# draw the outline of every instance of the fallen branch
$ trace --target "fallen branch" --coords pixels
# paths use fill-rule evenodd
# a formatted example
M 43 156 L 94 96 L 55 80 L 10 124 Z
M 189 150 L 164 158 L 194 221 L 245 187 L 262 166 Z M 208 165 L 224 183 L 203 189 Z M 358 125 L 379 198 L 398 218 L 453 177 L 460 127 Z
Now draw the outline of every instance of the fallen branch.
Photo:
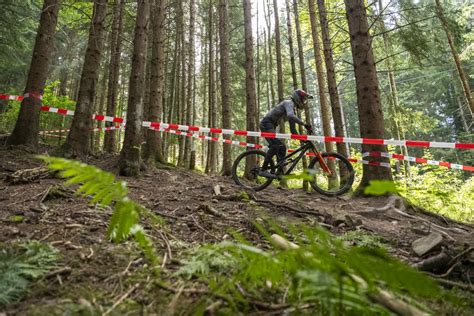
M 44 277 L 46 278 L 50 278 L 54 276 L 60 275 L 64 275 L 69 274 L 72 272 L 72 268 L 68 266 L 61 268 L 50 272 L 45 275 Z
M 138 288 L 140 284 L 138 283 L 137 283 L 131 288 L 114 303 L 106 312 L 101 315 L 105 316 L 107 315 L 113 310 L 120 304 L 134 291 Z
M 19 170 L 10 175 L 7 175 L 6 180 L 9 183 L 13 185 L 33 182 L 37 180 L 52 177 L 54 173 L 46 167 L 42 166 L 37 168 Z

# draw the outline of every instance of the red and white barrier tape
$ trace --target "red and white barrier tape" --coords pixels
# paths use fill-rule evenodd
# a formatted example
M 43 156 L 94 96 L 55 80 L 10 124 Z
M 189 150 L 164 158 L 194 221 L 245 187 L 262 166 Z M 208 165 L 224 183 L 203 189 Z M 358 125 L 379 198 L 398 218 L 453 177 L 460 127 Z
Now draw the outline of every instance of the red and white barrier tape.
M 11 95 L 5 94 L 0 94 L 0 100 L 9 100 L 22 101 L 23 99 L 31 97 L 31 98 L 35 98 L 41 100 L 43 99 L 43 96 L 39 93 L 31 92 L 27 92 L 29 93 L 26 93 L 22 96 Z
M 107 131 L 114 130 L 122 129 L 124 127 L 122 126 L 110 126 L 112 127 L 95 128 L 90 130 L 93 132 Z M 38 132 L 41 134 L 58 133 L 70 132 L 70 129 L 66 129 L 64 130 L 58 130 L 42 131 Z
M 384 157 L 392 159 L 402 160 L 419 163 L 420 164 L 427 164 L 431 165 L 440 166 L 452 169 L 462 170 L 474 172 L 474 166 L 468 166 L 457 164 L 447 162 L 431 160 L 425 158 L 421 158 L 409 156 L 406 156 L 398 154 L 394 154 L 383 152 L 366 152 L 362 154 L 363 158 L 371 156 L 372 157 Z
M 155 130 L 172 133 L 178 135 L 186 136 L 211 141 L 216 141 L 230 144 L 240 146 L 247 147 L 264 149 L 268 149 L 268 147 L 257 144 L 227 140 L 228 139 L 223 139 L 195 134 L 178 131 L 174 130 L 166 129 L 157 129 L 151 128 Z M 364 160 L 360 160 L 353 158 L 349 158 L 348 160 L 353 163 L 357 163 L 371 165 L 379 166 L 387 168 L 391 168 L 390 163 L 380 162 L 375 162 Z M 309 153 L 309 151 L 306 155 L 314 158 L 315 154 L 313 153 Z M 295 151 L 291 149 L 288 149 L 288 154 Z
M 474 149 L 474 143 L 460 143 L 438 142 L 403 140 L 389 140 L 381 139 L 359 138 L 343 137 L 323 136 L 307 135 L 289 134 L 249 131 L 203 127 L 145 121 L 141 124 L 148 128 L 152 127 L 156 129 L 169 129 L 194 132 L 209 133 L 216 133 L 221 134 L 254 137 L 275 138 L 284 139 L 307 140 L 319 142 L 353 143 L 358 144 L 390 145 L 414 147 L 470 149 Z M 95 114 L 91 118 L 100 121 L 105 121 L 125 124 L 126 120 L 122 118 Z M 47 106 L 42 106 L 41 111 L 56 113 L 66 115 L 74 115 L 74 111 L 65 109 L 61 109 Z

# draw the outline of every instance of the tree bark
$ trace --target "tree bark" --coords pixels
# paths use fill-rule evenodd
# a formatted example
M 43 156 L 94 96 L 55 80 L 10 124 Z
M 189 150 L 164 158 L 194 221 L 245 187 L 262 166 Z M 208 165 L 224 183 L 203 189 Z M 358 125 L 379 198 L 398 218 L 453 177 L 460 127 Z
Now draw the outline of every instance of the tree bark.
M 152 9 L 153 18 L 151 22 L 153 30 L 153 42 L 151 64 L 151 74 L 149 91 L 150 91 L 149 107 L 147 115 L 147 120 L 153 122 L 160 121 L 163 113 L 163 105 L 164 83 L 165 75 L 164 71 L 165 65 L 165 43 L 164 28 L 166 4 L 166 0 L 156 0 Z M 162 138 L 159 132 L 148 129 L 146 133 L 145 159 L 150 162 L 163 164 L 166 162 L 163 156 L 162 147 Z
M 187 107 L 187 102 L 186 89 L 187 85 L 186 52 L 185 29 L 184 16 L 185 14 L 183 5 L 183 1 L 178 1 L 178 10 L 177 14 L 178 22 L 178 31 L 181 44 L 180 61 L 180 73 L 181 71 L 179 94 L 178 94 L 180 102 L 179 103 L 180 108 L 177 112 L 177 122 L 180 124 L 184 124 L 185 122 Z M 185 137 L 177 137 L 179 145 L 178 158 L 178 166 L 185 167 Z
M 329 27 L 325 5 L 325 0 L 318 0 L 318 5 L 320 21 L 324 52 L 328 86 L 335 132 L 336 137 L 344 137 L 344 125 L 341 107 L 335 74 L 335 70 L 332 47 L 329 31 Z M 347 149 L 344 143 L 336 143 L 337 151 L 346 157 L 348 157 Z
M 299 21 L 299 15 L 298 4 L 297 0 L 293 0 L 293 9 L 297 39 L 298 55 L 299 67 L 300 71 L 301 87 L 304 91 L 308 91 L 306 76 L 304 57 L 301 31 L 301 27 Z M 305 118 L 305 122 L 308 124 L 312 124 L 310 112 L 309 107 L 309 103 L 307 103 L 304 108 Z M 303 168 L 307 170 L 308 163 L 307 158 L 303 156 Z M 308 191 L 309 189 L 308 181 L 303 181 L 303 190 Z M 302 129 L 300 126 L 300 133 L 302 133 Z
M 312 38 L 313 38 L 313 47 L 315 59 L 318 88 L 320 104 L 321 119 L 323 128 L 323 132 L 325 136 L 332 136 L 331 121 L 331 116 L 330 114 L 326 96 L 326 84 L 325 84 L 323 67 L 321 55 L 321 51 L 319 37 L 318 38 L 319 28 L 318 21 L 316 17 L 315 5 L 314 0 L 308 0 L 310 18 Z M 333 152 L 333 145 L 330 141 L 325 143 L 325 148 L 327 152 Z
M 189 33 L 188 56 L 188 80 L 187 87 L 186 112 L 185 125 L 192 125 L 193 111 L 193 91 L 195 60 L 195 47 L 194 43 L 195 31 L 195 0 L 190 0 L 190 18 Z M 184 156 L 184 167 L 191 169 L 191 153 L 194 146 L 194 142 L 192 137 L 185 137 Z
M 451 51 L 462 85 L 465 97 L 468 104 L 472 113 L 474 114 L 474 100 L 472 96 L 470 88 L 468 79 L 462 66 L 459 55 L 456 50 L 449 26 L 445 16 L 444 15 L 444 11 L 442 6 L 439 0 L 435 0 L 436 4 L 436 13 L 439 19 L 446 34 Z
M 245 42 L 245 52 L 246 58 L 245 67 L 246 77 L 245 81 L 246 87 L 246 119 L 247 117 L 246 127 L 248 131 L 255 131 L 257 127 L 256 116 L 256 91 L 255 74 L 253 58 L 253 42 L 252 25 L 251 4 L 250 0 L 243 0 L 244 16 Z M 254 155 L 247 157 L 246 161 L 245 174 L 248 175 L 251 167 L 255 166 L 256 162 Z M 256 143 L 255 137 L 247 137 L 247 142 L 252 143 Z
M 58 0 L 45 0 L 43 6 L 34 47 L 33 54 L 24 93 L 37 94 L 39 95 L 43 93 L 44 88 L 47 77 L 50 60 L 51 51 L 54 45 L 52 45 L 57 23 L 59 8 L 59 4 Z M 29 145 L 36 146 L 38 143 L 39 123 L 41 103 L 41 99 L 34 97 L 27 97 L 22 100 L 19 115 L 12 133 L 8 139 L 6 144 L 13 145 Z
M 268 59 L 269 67 L 269 72 L 267 75 L 269 81 L 271 96 L 271 105 L 269 102 L 268 107 L 268 111 L 270 111 L 271 107 L 275 105 L 276 103 L 275 95 L 275 91 L 273 81 L 273 64 L 272 43 L 271 30 L 270 7 L 270 0 L 266 0 L 267 8 L 268 12 L 264 12 L 266 24 L 267 26 L 267 40 L 268 46 L 267 44 L 268 51 L 269 61 Z M 265 10 L 265 5 L 264 8 Z
M 360 137 L 365 138 L 380 139 L 384 137 L 384 125 L 383 114 L 380 103 L 380 94 L 371 42 L 364 1 L 362 0 L 345 0 L 346 12 L 349 27 L 351 48 L 353 57 L 353 62 L 356 81 L 357 99 L 360 127 Z M 392 180 L 391 168 L 382 168 L 378 166 L 366 165 L 364 163 L 362 179 L 358 189 L 359 191 L 368 185 L 370 180 Z M 377 151 L 386 152 L 387 148 L 383 145 L 378 145 L 362 144 L 362 148 L 363 152 Z M 371 157 L 372 160 L 388 162 L 388 159 L 381 157 Z
M 109 116 L 115 116 L 117 111 L 118 87 L 120 71 L 121 49 L 122 44 L 121 35 L 123 27 L 123 16 L 124 4 L 123 0 L 115 0 L 113 14 L 112 29 L 110 51 L 111 57 L 109 67 L 109 76 L 106 115 Z M 111 131 L 105 132 L 104 141 L 104 151 L 112 153 L 116 151 L 116 131 Z M 113 122 L 106 122 L 106 126 L 109 127 L 113 126 Z
M 216 100 L 215 68 L 215 59 L 213 46 L 214 44 L 213 39 L 214 31 L 213 10 L 213 6 L 211 2 L 209 5 L 209 26 L 208 30 L 209 34 L 209 58 L 208 62 L 209 68 L 209 94 L 208 98 L 209 106 L 209 120 L 208 122 L 210 127 L 216 127 L 213 123 L 215 122 Z M 217 142 L 211 141 L 208 145 L 207 173 L 215 174 L 217 171 Z M 213 137 L 216 137 L 215 133 L 210 135 Z
M 96 92 L 100 66 L 101 55 L 103 46 L 105 29 L 105 22 L 107 10 L 107 0 L 96 0 L 94 4 L 92 23 L 90 27 L 88 45 L 85 56 L 81 79 L 77 104 L 70 131 L 66 141 L 62 148 L 65 156 L 87 155 L 90 151 L 90 139 L 92 134 L 91 130 L 93 123 L 91 118 L 94 108 L 93 108 Z
M 146 58 L 147 38 L 147 32 L 149 21 L 150 4 L 149 0 L 138 0 L 138 4 L 135 31 L 131 73 L 130 78 L 129 94 L 127 112 L 127 127 L 125 131 L 125 135 L 124 142 L 119 161 L 119 170 L 121 175 L 128 176 L 137 176 L 140 172 L 141 160 L 140 149 L 141 145 L 144 90 L 144 74 Z
M 282 102 L 284 98 L 284 94 L 283 71 L 282 67 L 281 44 L 281 40 L 280 29 L 278 9 L 277 0 L 273 0 L 274 12 L 275 30 L 275 42 L 276 48 L 275 46 L 276 54 L 277 72 L 278 102 Z M 281 121 L 281 127 L 285 127 L 284 126 Z
M 220 76 L 222 111 L 222 128 L 227 129 L 231 129 L 232 121 L 230 103 L 229 71 L 229 36 L 228 23 L 229 19 L 228 8 L 228 0 L 220 0 L 219 5 L 219 10 L 220 56 Z M 231 145 L 224 143 L 223 148 L 223 158 L 222 175 L 227 176 L 231 176 L 232 161 L 231 152 Z M 230 135 L 224 135 L 224 139 L 230 139 Z
M 290 5 L 288 0 L 285 1 L 286 6 L 287 22 L 288 41 L 289 47 L 290 60 L 291 68 L 292 80 L 293 88 L 294 90 L 298 89 L 298 83 L 296 69 L 294 49 L 293 40 L 293 34 L 291 22 Z
M 382 33 L 382 37 L 385 51 L 388 56 L 385 61 L 386 66 L 388 71 L 388 76 L 390 87 L 390 104 L 392 109 L 393 123 L 395 130 L 395 134 L 398 140 L 406 138 L 405 135 L 404 129 L 402 125 L 402 119 L 399 106 L 397 86 L 393 69 L 392 60 L 392 50 L 388 38 L 388 34 L 386 33 L 386 29 L 382 14 L 383 7 L 382 0 L 378 0 L 380 19 L 381 19 Z M 407 161 L 403 161 L 405 173 L 408 179 L 410 175 L 410 163 Z M 406 146 L 402 146 L 399 152 L 408 157 L 408 149 Z
M 102 80 L 100 90 L 101 88 L 100 94 L 100 98 L 98 102 L 98 108 L 97 113 L 101 115 L 103 114 L 106 101 L 107 89 L 107 85 L 109 80 L 107 68 L 104 65 L 103 74 L 101 80 Z M 93 135 L 93 141 L 91 144 L 93 153 L 97 150 L 101 151 L 100 150 L 100 144 L 101 132 L 94 132 Z M 96 127 L 99 128 L 103 127 L 103 122 L 101 121 L 96 121 Z M 108 60 L 107 56 L 105 59 Z

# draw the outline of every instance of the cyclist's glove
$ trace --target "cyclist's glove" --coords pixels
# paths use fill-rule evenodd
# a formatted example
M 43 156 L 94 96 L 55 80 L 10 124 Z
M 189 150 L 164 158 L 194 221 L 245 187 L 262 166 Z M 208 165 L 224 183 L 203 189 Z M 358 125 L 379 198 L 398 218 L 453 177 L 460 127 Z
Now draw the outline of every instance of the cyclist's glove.
M 304 127 L 305 127 L 307 131 L 312 131 L 312 125 L 310 124 L 305 124 Z

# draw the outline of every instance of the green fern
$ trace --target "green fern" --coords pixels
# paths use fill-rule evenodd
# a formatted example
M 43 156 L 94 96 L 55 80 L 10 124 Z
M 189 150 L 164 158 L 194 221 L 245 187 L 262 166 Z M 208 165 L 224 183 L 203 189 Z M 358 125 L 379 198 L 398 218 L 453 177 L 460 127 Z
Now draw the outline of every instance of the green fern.
M 287 238 L 292 239 L 302 247 L 298 249 L 286 250 L 256 248 L 240 234 L 234 234 L 235 243 L 225 242 L 215 245 L 207 245 L 191 253 L 191 258 L 175 275 L 188 278 L 196 277 L 207 284 L 215 294 L 221 297 L 232 297 L 232 302 L 227 302 L 235 312 L 251 311 L 252 307 L 251 298 L 266 302 L 280 302 L 282 297 L 295 308 L 305 304 L 314 305 L 313 314 L 375 315 L 387 315 L 392 313 L 382 306 L 372 303 L 370 293 L 377 288 L 387 289 L 401 296 L 419 297 L 429 299 L 439 298 L 441 294 L 440 289 L 435 282 L 404 264 L 388 256 L 383 248 L 349 247 L 326 231 L 305 226 L 288 226 L 286 235 L 276 223 L 266 222 L 270 229 Z M 258 224 L 254 224 L 271 245 L 273 243 L 269 230 Z M 367 288 L 354 280 L 354 275 L 364 279 Z
M 54 248 L 46 244 L 41 243 L 37 241 L 31 241 L 27 243 L 20 244 L 16 247 L 3 248 L 0 252 L 0 306 L 4 306 L 9 304 L 22 298 L 31 280 L 37 279 L 44 275 L 49 270 L 55 267 L 59 252 Z
M 142 249 L 148 259 L 153 263 L 158 262 L 158 256 L 156 253 L 151 240 L 146 234 L 142 226 L 138 224 L 141 217 L 149 217 L 154 223 L 162 225 L 161 219 L 146 208 L 128 198 L 128 189 L 125 181 L 117 181 L 113 174 L 103 171 L 98 168 L 77 161 L 61 158 L 40 156 L 39 158 L 45 161 L 50 169 L 55 171 L 59 171 L 59 176 L 68 179 L 65 184 L 70 185 L 76 184 L 80 186 L 76 191 L 83 196 L 91 198 L 91 203 L 97 203 L 103 206 L 113 205 L 114 209 L 112 216 L 110 220 L 107 235 L 115 242 L 124 241 L 132 235 Z

